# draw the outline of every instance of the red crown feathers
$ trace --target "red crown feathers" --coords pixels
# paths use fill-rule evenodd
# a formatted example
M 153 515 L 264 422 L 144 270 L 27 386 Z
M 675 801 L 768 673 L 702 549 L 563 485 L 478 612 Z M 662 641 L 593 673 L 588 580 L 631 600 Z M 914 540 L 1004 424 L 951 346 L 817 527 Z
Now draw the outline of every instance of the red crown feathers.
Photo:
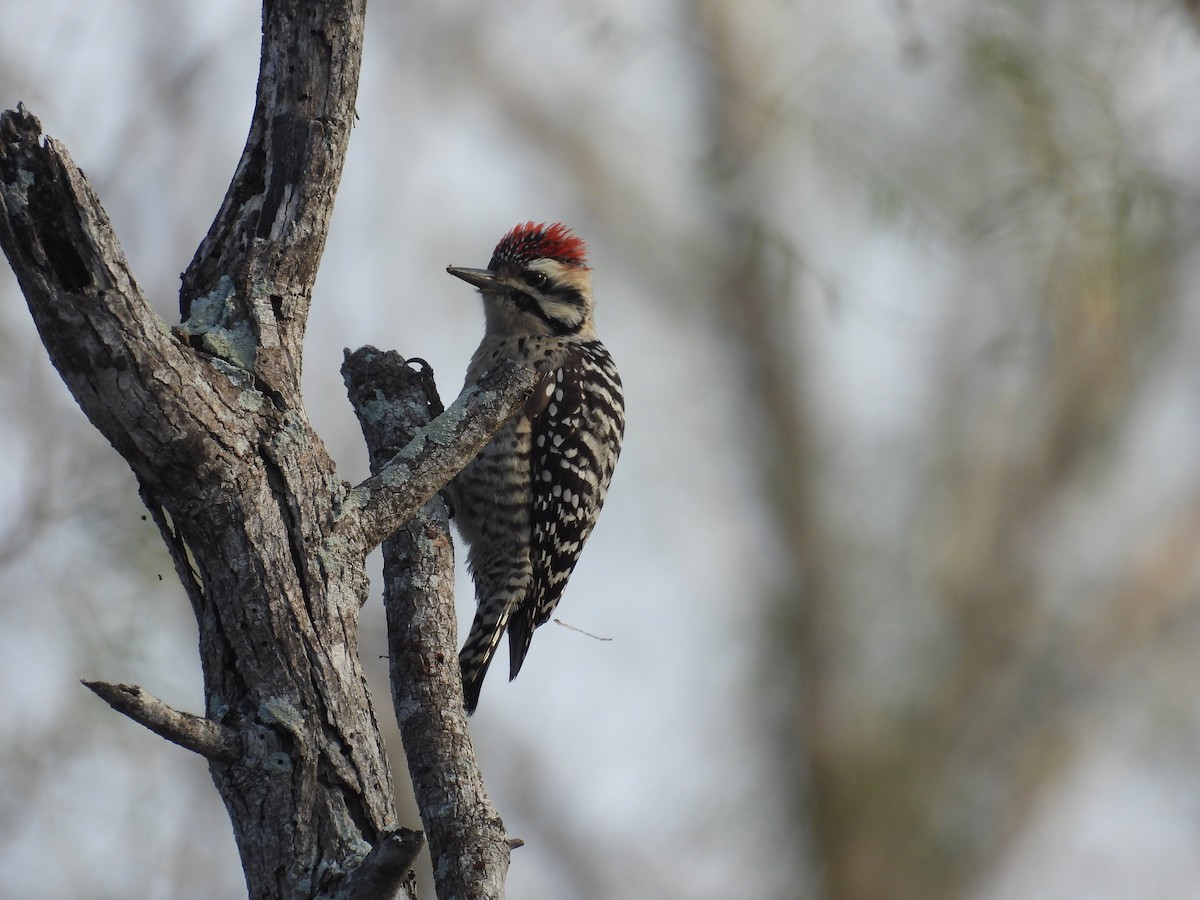
M 502 262 L 521 266 L 540 258 L 551 258 L 568 265 L 586 269 L 586 244 L 562 223 L 544 224 L 530 221 L 513 227 L 500 241 L 494 251 L 489 268 L 495 271 Z

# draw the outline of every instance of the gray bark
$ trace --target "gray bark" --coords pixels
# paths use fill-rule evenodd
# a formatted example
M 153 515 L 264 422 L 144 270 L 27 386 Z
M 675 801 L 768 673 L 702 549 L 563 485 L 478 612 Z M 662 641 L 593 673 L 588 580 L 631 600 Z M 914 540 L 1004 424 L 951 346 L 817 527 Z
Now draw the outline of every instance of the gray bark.
M 439 897 L 502 897 L 511 848 L 507 834 L 485 791 L 468 730 L 456 646 L 453 556 L 446 505 L 436 496 L 383 543 L 384 583 L 392 695 L 410 772 L 429 843 Z M 429 370 L 413 371 L 397 353 L 382 353 L 369 347 L 348 355 L 342 371 L 368 446 L 373 473 L 413 440 L 414 431 L 443 413 Z
M 182 280 L 183 324 L 170 329 L 144 298 L 98 199 L 63 147 L 42 135 L 38 121 L 23 108 L 0 114 L 0 239 L 50 358 L 87 417 L 128 462 L 169 549 L 197 619 L 206 702 L 204 717 L 177 712 L 135 686 L 88 684 L 111 705 L 169 739 L 205 756 L 231 818 L 251 898 L 413 896 L 407 873 L 416 837 L 398 827 L 389 768 L 358 655 L 358 613 L 367 596 L 364 555 L 445 484 L 532 390 L 533 373 L 508 370 L 465 396 L 359 488 L 343 483 L 304 410 L 299 391 L 302 345 L 309 304 L 353 120 L 363 33 L 364 0 L 278 0 L 265 3 L 258 96 L 247 144 L 222 207 Z M 438 851 L 447 859 L 469 858 L 503 881 L 508 849 L 478 857 L 478 844 L 452 844 Z M 428 765 L 458 774 L 463 748 L 432 738 Z M 496 819 L 481 785 L 454 812 L 467 821 Z M 440 702 L 454 702 L 441 686 L 451 669 L 447 660 L 435 693 Z M 438 896 L 499 897 L 499 891 L 442 893 Z

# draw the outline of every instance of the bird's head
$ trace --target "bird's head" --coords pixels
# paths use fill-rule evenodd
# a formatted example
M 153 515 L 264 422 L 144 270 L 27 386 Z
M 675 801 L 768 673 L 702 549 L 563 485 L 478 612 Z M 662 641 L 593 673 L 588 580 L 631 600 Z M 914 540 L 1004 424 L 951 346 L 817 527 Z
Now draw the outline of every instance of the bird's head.
M 514 227 L 499 241 L 486 270 L 451 266 L 446 269 L 449 273 L 479 288 L 485 308 L 486 332 L 489 336 L 549 335 L 587 340 L 595 338 L 590 270 L 585 261 L 585 243 L 562 224 L 536 224 L 532 221 Z

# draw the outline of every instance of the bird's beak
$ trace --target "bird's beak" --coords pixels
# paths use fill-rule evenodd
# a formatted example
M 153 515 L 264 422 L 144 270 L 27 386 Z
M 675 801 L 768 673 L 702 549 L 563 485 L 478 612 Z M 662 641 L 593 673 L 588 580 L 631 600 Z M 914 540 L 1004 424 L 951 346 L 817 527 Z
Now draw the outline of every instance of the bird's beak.
M 497 273 L 487 269 L 482 269 L 448 266 L 446 270 L 449 274 L 461 279 L 472 285 L 484 290 L 496 290 L 499 286 Z

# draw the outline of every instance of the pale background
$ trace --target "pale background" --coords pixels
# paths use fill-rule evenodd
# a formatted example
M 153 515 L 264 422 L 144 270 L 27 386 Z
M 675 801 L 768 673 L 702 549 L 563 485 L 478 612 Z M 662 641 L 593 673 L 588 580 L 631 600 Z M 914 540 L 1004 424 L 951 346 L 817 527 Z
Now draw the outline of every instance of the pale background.
M 304 385 L 310 414 L 349 481 L 364 476 L 366 456 L 338 374 L 342 348 L 369 343 L 428 358 L 451 396 L 483 327 L 477 298 L 444 265 L 484 266 L 502 232 L 525 219 L 568 222 L 590 243 L 602 334 L 626 381 L 629 432 L 607 507 L 558 612 L 602 642 L 551 624 L 539 632 L 519 681 L 505 684 L 501 659 L 472 725 L 489 789 L 510 831 L 528 841 L 512 858 L 512 898 L 972 898 L 1200 898 L 1200 27 L 1184 0 L 798 0 L 372 3 L 355 129 L 310 322 Z M 202 709 L 194 621 L 124 464 L 84 420 L 48 364 L 8 267 L 0 270 L 0 883 L 11 898 L 217 898 L 245 896 L 228 822 L 202 762 L 106 709 L 77 680 L 133 681 L 185 710 Z M 176 321 L 178 279 L 220 202 L 247 132 L 257 68 L 259 8 L 250 2 L 7 0 L 0 6 L 0 107 L 24 101 L 90 176 L 156 309 Z M 362 641 L 389 736 L 381 610 L 370 604 Z M 472 604 L 461 581 L 460 620 Z

